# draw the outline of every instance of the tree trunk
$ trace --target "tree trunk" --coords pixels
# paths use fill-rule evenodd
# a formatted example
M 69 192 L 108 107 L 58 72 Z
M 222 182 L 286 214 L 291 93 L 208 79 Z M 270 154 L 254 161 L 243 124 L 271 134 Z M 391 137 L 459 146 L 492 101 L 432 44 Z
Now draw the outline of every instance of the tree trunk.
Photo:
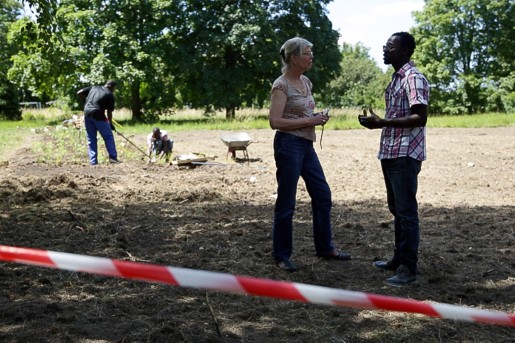
M 226 118 L 227 120 L 231 120 L 235 119 L 235 114 L 236 108 L 234 107 L 229 107 L 231 108 L 226 108 Z
M 131 103 L 132 117 L 135 122 L 141 122 L 143 118 L 142 109 L 142 103 L 140 95 L 140 82 L 136 81 L 131 86 Z

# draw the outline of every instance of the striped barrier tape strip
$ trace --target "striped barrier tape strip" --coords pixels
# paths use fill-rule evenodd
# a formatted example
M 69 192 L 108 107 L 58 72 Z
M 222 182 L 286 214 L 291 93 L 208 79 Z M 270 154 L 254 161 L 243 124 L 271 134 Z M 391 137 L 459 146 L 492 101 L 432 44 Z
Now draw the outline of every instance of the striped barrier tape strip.
M 222 273 L 118 260 L 106 258 L 27 248 L 0 245 L 0 260 L 79 272 L 83 272 L 150 282 L 158 282 L 176 286 L 203 289 L 290 300 L 318 304 L 376 310 L 383 310 L 412 313 L 417 313 L 432 317 L 498 325 L 511 327 L 515 327 L 515 315 L 496 311 L 471 308 L 441 303 L 429 303 L 413 300 L 324 287 L 305 284 L 238 276 Z

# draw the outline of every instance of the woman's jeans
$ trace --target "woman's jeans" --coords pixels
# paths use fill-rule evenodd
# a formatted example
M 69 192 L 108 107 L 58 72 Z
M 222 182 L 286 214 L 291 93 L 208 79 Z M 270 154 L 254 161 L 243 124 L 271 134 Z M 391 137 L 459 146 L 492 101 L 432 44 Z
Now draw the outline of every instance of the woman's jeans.
M 393 159 L 385 159 L 381 160 L 381 164 L 387 192 L 387 199 L 389 211 L 394 215 L 395 243 L 394 256 L 392 261 L 395 266 L 404 265 L 410 269 L 413 273 L 417 272 L 418 253 L 419 241 L 419 227 L 418 206 L 416 197 L 418 185 L 418 175 L 421 169 L 422 162 L 409 157 L 404 157 Z
M 98 164 L 98 155 L 97 136 L 97 132 L 99 132 L 105 143 L 106 148 L 110 158 L 116 160 L 117 160 L 117 154 L 114 137 L 109 121 L 100 121 L 95 119 L 91 117 L 85 117 L 85 126 L 87 135 L 88 151 L 89 159 L 92 166 Z
M 332 233 L 330 213 L 332 207 L 331 192 L 322 168 L 311 141 L 288 133 L 278 131 L 275 135 L 274 144 L 274 154 L 276 165 L 276 178 L 278 184 L 274 215 L 273 230 L 273 256 L 276 261 L 290 260 L 293 248 L 293 217 L 296 204 L 296 194 L 299 177 L 303 178 L 311 200 L 313 220 L 313 234 L 316 254 L 321 257 L 336 250 L 332 243 Z

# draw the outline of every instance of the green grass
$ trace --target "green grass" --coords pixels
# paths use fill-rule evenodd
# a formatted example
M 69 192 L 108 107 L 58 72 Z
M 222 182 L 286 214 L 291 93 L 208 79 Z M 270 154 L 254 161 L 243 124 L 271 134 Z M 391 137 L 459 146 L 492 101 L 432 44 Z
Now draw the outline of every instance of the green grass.
M 224 112 L 218 112 L 211 116 L 204 116 L 200 110 L 189 110 L 177 111 L 174 115 L 162 117 L 159 123 L 151 124 L 136 124 L 131 121 L 130 112 L 126 109 L 114 111 L 114 119 L 123 126 L 118 130 L 126 134 L 148 134 L 154 126 L 158 126 L 170 132 L 179 131 L 204 130 L 220 130 L 229 131 L 261 129 L 270 129 L 268 121 L 268 109 L 244 109 L 236 112 L 236 120 L 226 121 Z M 65 119 L 71 118 L 72 113 L 64 113 L 56 109 L 44 110 L 31 110 L 23 113 L 23 121 L 0 121 L 0 161 L 6 160 L 5 155 L 11 149 L 15 149 L 32 136 L 34 130 L 46 127 L 55 128 Z M 452 116 L 429 116 L 427 126 L 431 128 L 463 128 L 504 127 L 515 126 L 515 114 L 488 113 L 484 114 Z M 52 162 L 59 164 L 65 157 L 65 150 L 69 150 L 68 145 L 71 138 L 75 139 L 74 133 L 50 130 L 48 134 L 53 138 L 49 142 L 32 144 L 34 151 L 42 155 L 44 159 L 52 155 Z M 360 109 L 332 109 L 330 113 L 331 119 L 326 125 L 325 130 L 331 130 L 365 129 L 358 124 L 357 117 L 360 113 Z M 378 110 L 377 114 L 383 117 L 384 111 Z M 84 144 L 83 141 L 76 144 Z
M 15 149 L 20 146 L 25 140 L 28 136 L 32 134 L 32 130 L 43 127 L 44 123 L 40 122 L 30 121 L 0 121 L 0 161 L 6 160 L 4 157 L 7 152 L 11 149 Z
M 482 128 L 486 127 L 490 128 L 497 127 L 506 127 L 515 126 L 515 114 L 488 113 L 486 114 L 465 115 L 455 116 L 439 116 L 429 117 L 427 125 L 428 127 L 437 128 Z

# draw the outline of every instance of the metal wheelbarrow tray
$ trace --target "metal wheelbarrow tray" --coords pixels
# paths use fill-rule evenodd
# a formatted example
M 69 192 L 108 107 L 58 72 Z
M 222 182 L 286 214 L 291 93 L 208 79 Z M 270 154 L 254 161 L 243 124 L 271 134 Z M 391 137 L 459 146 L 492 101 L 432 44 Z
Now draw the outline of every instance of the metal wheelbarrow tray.
M 248 155 L 247 146 L 251 144 L 251 137 L 247 133 L 243 132 L 231 132 L 227 133 L 223 133 L 220 138 L 223 142 L 228 148 L 226 159 L 230 152 L 235 159 L 237 150 L 243 151 L 244 157 L 248 162 L 250 156 Z

